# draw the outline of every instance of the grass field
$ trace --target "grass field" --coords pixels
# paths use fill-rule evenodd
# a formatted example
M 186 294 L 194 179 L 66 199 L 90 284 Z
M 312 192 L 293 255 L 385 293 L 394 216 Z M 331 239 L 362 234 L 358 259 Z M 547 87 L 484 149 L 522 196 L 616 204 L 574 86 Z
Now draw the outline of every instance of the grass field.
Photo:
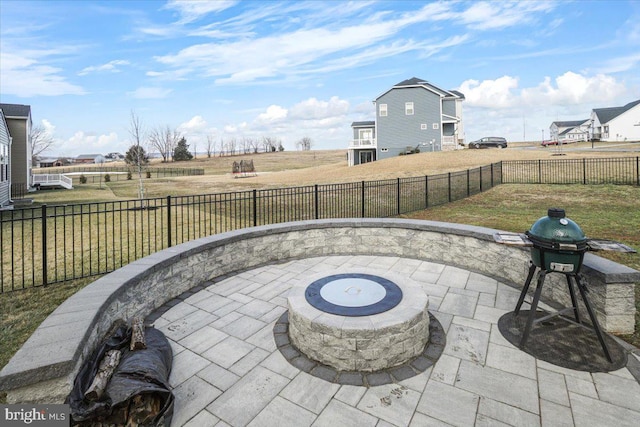
M 504 150 L 463 150 L 452 152 L 426 153 L 394 158 L 350 168 L 346 166 L 346 150 L 271 153 L 207 159 L 202 157 L 190 162 L 160 164 L 155 166 L 205 168 L 205 176 L 153 179 L 144 181 L 146 195 L 150 197 L 213 193 L 317 184 L 352 182 L 436 174 L 472 168 L 501 160 L 538 159 L 550 159 L 560 153 L 566 158 L 619 157 L 640 155 L 639 151 L 612 151 L 613 147 L 601 144 L 596 151 L 589 150 L 590 146 L 577 144 L 561 153 L 552 148 L 527 147 L 517 146 Z M 609 238 L 622 241 L 640 250 L 640 188 L 632 186 L 599 186 L 503 185 L 492 190 L 455 203 L 414 213 L 409 217 L 472 224 L 513 231 L 526 231 L 536 219 L 546 214 L 547 207 L 564 207 L 568 215 L 578 223 L 589 237 Z M 42 321 L 66 298 L 92 280 L 83 280 L 0 295 L 0 368 L 4 365 Z M 138 182 L 133 180 L 103 183 L 101 191 L 98 184 L 79 185 L 73 190 L 40 191 L 32 194 L 34 203 L 54 204 L 120 200 L 137 198 Z M 236 178 L 231 177 L 231 164 L 242 159 L 253 160 L 258 173 L 256 177 Z M 606 257 L 640 270 L 640 255 L 602 253 Z M 636 314 L 636 335 L 622 337 L 636 346 L 640 346 L 640 314 Z M 639 285 L 636 290 L 636 305 L 640 305 Z M 639 150 L 640 144 L 634 144 L 631 149 Z

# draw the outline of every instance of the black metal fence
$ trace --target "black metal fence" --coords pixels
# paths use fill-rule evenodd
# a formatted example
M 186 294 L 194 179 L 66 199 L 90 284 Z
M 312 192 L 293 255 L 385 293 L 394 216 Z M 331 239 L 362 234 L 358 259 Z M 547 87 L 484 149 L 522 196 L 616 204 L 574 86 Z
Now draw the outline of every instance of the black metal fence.
M 503 183 L 571 184 L 617 184 L 640 185 L 640 157 L 621 157 L 619 158 L 594 158 L 572 159 L 528 160 L 506 161 L 502 162 Z
M 502 183 L 502 163 L 497 163 L 474 169 L 432 176 L 297 187 L 190 196 L 168 196 L 164 198 L 54 206 L 46 206 L 2 212 L 0 228 L 0 293 L 104 274 L 135 260 L 165 248 L 208 235 L 254 226 L 290 221 L 331 218 L 370 217 L 388 217 L 447 203 L 475 194 Z

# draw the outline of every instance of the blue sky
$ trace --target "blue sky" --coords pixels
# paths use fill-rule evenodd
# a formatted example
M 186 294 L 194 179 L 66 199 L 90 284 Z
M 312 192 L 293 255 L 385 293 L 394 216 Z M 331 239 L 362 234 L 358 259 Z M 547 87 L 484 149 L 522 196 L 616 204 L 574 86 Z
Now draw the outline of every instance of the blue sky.
M 128 129 L 132 111 L 148 130 L 170 126 L 183 133 L 191 147 L 203 152 L 207 136 L 217 139 L 279 137 L 287 150 L 294 150 L 297 141 L 306 136 L 312 139 L 314 149 L 346 148 L 351 137 L 351 122 L 374 119 L 373 100 L 396 83 L 415 76 L 445 89 L 455 89 L 464 93 L 463 114 L 467 141 L 490 135 L 504 136 L 513 141 L 540 139 L 553 121 L 587 118 L 593 108 L 619 106 L 640 98 L 640 1 L 519 1 L 380 2 L 176 1 L 36 1 L 0 0 L 0 103 L 31 104 L 34 124 L 44 126 L 56 142 L 49 154 L 71 156 L 83 153 L 124 152 L 132 144 Z

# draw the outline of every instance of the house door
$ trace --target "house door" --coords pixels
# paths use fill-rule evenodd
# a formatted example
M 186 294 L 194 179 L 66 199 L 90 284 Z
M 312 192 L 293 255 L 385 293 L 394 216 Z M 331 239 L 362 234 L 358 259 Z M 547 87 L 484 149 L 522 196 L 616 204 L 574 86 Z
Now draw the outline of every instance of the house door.
M 374 161 L 373 156 L 373 151 L 361 151 L 359 154 L 359 164 L 362 164 Z

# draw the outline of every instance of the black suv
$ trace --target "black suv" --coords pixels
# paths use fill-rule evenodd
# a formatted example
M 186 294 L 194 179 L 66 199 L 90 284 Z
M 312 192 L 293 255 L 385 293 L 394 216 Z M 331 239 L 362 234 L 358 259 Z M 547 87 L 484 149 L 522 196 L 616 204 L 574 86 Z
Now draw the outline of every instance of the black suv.
M 507 147 L 507 142 L 505 138 L 499 137 L 484 137 L 480 139 L 469 143 L 469 148 L 477 148 L 475 149 L 492 147 L 505 148 Z

